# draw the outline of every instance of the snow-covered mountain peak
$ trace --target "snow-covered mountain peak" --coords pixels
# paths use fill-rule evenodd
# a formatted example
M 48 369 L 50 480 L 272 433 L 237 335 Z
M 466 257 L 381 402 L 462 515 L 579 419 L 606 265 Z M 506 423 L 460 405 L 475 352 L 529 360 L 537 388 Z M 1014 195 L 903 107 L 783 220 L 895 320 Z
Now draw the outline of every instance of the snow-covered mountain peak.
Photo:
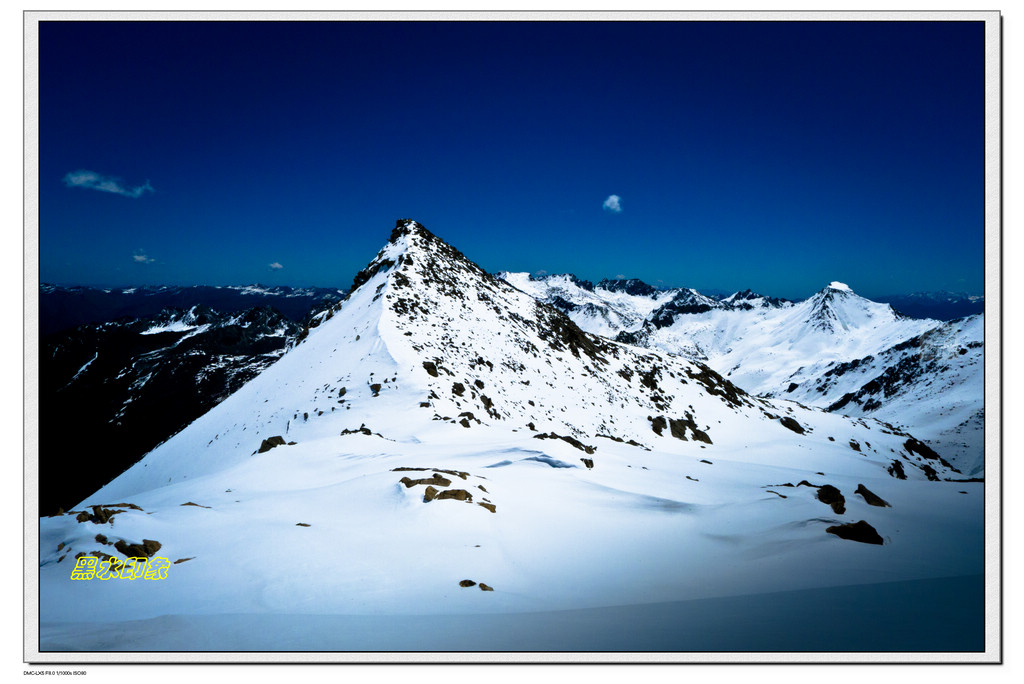
M 376 263 L 380 263 L 389 259 L 395 259 L 406 252 L 429 251 L 445 243 L 422 225 L 411 219 L 399 219 L 391 233 L 388 241 L 368 267 Z
M 354 277 L 350 298 L 377 274 L 418 272 L 432 281 L 442 282 L 449 279 L 445 272 L 467 271 L 482 277 L 491 277 L 469 260 L 459 251 L 435 235 L 421 224 L 411 219 L 398 219 L 387 243 L 370 263 Z M 397 287 L 403 286 L 406 277 L 398 276 Z M 388 283 L 396 281 L 393 275 L 388 277 Z M 427 265 L 428 269 L 419 268 Z
M 349 298 L 314 320 L 296 345 L 275 364 L 111 484 L 107 496 L 125 496 L 140 488 L 218 470 L 250 455 L 267 438 L 278 436 L 299 443 L 324 440 L 366 429 L 394 442 L 418 443 L 427 436 L 489 425 L 503 435 L 512 432 L 566 437 L 592 447 L 597 437 L 649 446 L 672 433 L 665 448 L 691 453 L 704 444 L 739 444 L 752 427 L 797 437 L 779 418 L 788 415 L 800 424 L 819 419 L 796 406 L 776 405 L 748 395 L 709 367 L 655 350 L 642 350 L 584 332 L 562 312 L 479 268 L 459 251 L 413 221 L 402 220 L 372 262 L 356 276 Z M 717 304 L 690 289 L 679 301 Z M 865 427 L 844 423 L 839 429 L 856 440 Z M 799 440 L 822 441 L 825 435 L 808 438 L 801 430 Z
M 810 299 L 833 297 L 833 298 L 854 297 L 864 299 L 853 291 L 853 289 L 842 283 L 833 281 L 813 295 Z
M 865 328 L 872 328 L 902 318 L 887 304 L 874 302 L 858 295 L 848 286 L 839 282 L 832 282 L 805 302 L 805 312 L 807 323 L 816 330 L 830 334 L 835 334 Z

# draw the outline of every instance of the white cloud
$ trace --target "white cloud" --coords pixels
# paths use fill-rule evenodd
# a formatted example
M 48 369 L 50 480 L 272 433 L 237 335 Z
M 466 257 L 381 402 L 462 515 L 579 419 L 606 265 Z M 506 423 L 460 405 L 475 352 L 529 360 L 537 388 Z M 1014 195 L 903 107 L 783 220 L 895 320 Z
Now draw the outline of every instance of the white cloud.
M 280 270 L 284 268 L 282 264 L 278 262 L 274 262 L 267 265 L 270 270 Z
M 145 254 L 144 250 L 136 250 L 133 254 L 133 261 L 136 263 L 140 263 L 145 264 L 154 263 L 155 259 L 151 258 Z
M 603 210 L 615 213 L 621 213 L 622 209 L 621 204 L 621 199 L 618 195 L 612 194 L 603 202 Z
M 626 279 L 624 275 L 625 274 L 617 274 L 615 277 L 616 280 L 624 280 Z
M 96 172 L 85 170 L 78 170 L 65 175 L 63 182 L 70 187 L 82 187 L 117 194 L 128 197 L 137 198 L 145 193 L 154 191 L 148 180 L 143 185 L 129 188 L 122 185 L 120 179 L 115 177 L 104 176 Z

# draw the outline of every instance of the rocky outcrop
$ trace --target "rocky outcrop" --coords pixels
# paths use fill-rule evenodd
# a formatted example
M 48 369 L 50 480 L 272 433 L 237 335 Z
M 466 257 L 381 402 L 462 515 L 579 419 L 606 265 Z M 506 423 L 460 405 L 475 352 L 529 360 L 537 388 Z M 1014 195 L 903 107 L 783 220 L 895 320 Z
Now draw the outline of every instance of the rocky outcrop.
M 855 523 L 847 523 L 826 528 L 826 532 L 837 536 L 843 539 L 870 544 L 883 545 L 883 539 L 872 526 L 865 521 L 862 520 Z
M 545 433 L 543 434 L 534 435 L 534 438 L 539 439 L 559 439 L 582 451 L 590 455 L 594 454 L 596 450 L 596 447 L 586 445 L 575 438 L 570 436 L 564 436 L 553 433 Z
M 150 558 L 163 546 L 158 541 L 143 539 L 142 544 L 131 544 L 124 541 L 120 540 L 114 544 L 116 550 L 129 558 L 137 558 L 141 557 Z
M 843 514 L 845 511 L 845 498 L 842 494 L 839 489 L 831 485 L 826 484 L 818 487 L 817 497 L 821 502 L 829 505 L 836 514 Z
M 862 484 L 858 484 L 858 486 L 854 493 L 861 495 L 869 505 L 879 507 L 892 507 L 889 503 L 879 497 L 869 490 Z
M 789 429 L 798 434 L 804 434 L 805 432 L 804 428 L 794 419 L 788 416 L 780 417 L 780 421 L 783 426 Z
M 282 436 L 278 435 L 263 440 L 257 452 L 258 453 L 264 453 L 278 446 L 285 445 L 286 441 Z

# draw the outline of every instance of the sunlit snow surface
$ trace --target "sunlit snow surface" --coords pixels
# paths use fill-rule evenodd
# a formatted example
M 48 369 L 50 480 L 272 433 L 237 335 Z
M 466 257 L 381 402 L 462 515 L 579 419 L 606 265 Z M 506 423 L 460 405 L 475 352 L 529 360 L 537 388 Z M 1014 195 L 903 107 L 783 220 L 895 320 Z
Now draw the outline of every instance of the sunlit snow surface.
M 414 224 L 406 224 L 363 273 L 361 286 L 281 360 L 69 513 L 40 521 L 41 650 L 749 650 L 753 648 L 800 650 L 976 650 L 982 648 L 978 582 L 983 566 L 983 484 L 928 480 L 960 475 L 905 448 L 910 436 L 870 419 L 855 419 L 745 394 L 699 364 L 578 334 L 561 316 L 510 285 L 492 278 Z M 76 553 L 117 553 L 95 535 L 110 542 L 156 540 L 172 565 L 165 580 L 69 580 Z M 826 527 L 866 519 L 885 542 L 880 546 L 838 538 Z M 426 484 L 403 485 L 402 478 L 441 478 L 437 491 L 463 490 L 471 500 L 426 498 Z M 78 510 L 131 502 L 105 524 L 77 521 Z M 837 487 L 845 497 L 845 512 L 837 513 L 804 482 Z M 892 506 L 872 507 L 854 490 L 861 484 Z M 962 626 L 953 633 L 933 628 L 938 612 Z M 837 601 L 837 620 L 823 620 L 819 612 L 827 601 Z M 287 443 L 257 454 L 264 439 L 280 435 Z M 868 638 L 850 626 L 873 623 L 878 629 Z M 907 473 L 904 481 L 889 474 L 895 461 Z M 745 614 L 759 618 L 727 630 Z M 675 421 L 655 434 L 659 417 Z M 574 438 L 591 454 L 553 435 Z

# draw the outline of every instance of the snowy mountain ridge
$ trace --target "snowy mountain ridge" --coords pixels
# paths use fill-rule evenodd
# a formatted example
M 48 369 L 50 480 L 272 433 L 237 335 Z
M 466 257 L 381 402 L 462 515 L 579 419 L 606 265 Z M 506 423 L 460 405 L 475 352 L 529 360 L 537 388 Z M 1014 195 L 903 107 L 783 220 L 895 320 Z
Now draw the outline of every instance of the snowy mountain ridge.
M 922 347 L 909 342 L 931 333 L 931 339 L 945 338 L 944 332 L 958 323 L 906 317 L 889 304 L 874 302 L 858 295 L 847 284 L 834 281 L 808 299 L 796 302 L 766 297 L 748 290 L 717 300 L 688 289 L 673 290 L 658 307 L 649 308 L 642 322 L 635 315 L 628 326 L 617 327 L 616 302 L 606 301 L 601 323 L 594 325 L 593 318 L 568 312 L 583 329 L 628 343 L 704 362 L 755 396 L 794 398 L 817 407 L 860 415 L 872 415 L 914 433 L 966 470 L 976 475 L 983 473 L 983 394 L 980 389 L 983 375 L 983 317 L 979 313 L 968 337 L 947 347 L 970 349 L 970 356 L 956 365 L 930 363 L 922 356 L 914 373 L 905 372 L 895 366 L 912 363 L 907 357 L 921 353 Z M 845 366 L 867 360 L 849 380 L 869 372 L 875 374 L 860 380 L 866 392 L 884 382 L 887 390 L 861 405 L 838 401 L 842 396 L 826 389 Z M 534 294 L 567 311 L 563 302 L 544 289 L 534 282 Z M 957 392 L 934 392 L 937 386 L 962 388 Z M 860 387 L 847 387 L 848 392 L 857 392 Z

